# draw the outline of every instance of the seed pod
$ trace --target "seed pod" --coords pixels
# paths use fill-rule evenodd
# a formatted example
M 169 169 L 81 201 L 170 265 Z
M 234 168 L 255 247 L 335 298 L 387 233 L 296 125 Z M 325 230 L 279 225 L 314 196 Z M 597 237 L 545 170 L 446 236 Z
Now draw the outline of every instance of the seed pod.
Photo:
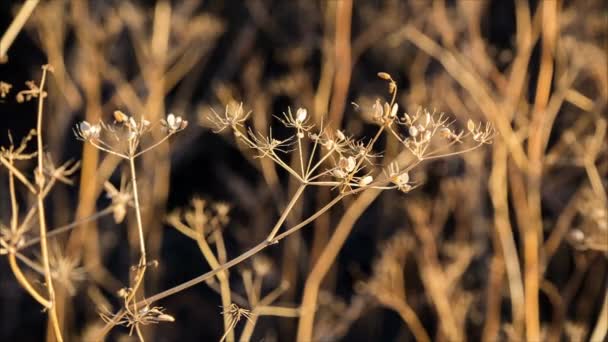
M 115 122 L 120 123 L 124 123 L 128 121 L 129 119 L 129 117 L 121 111 L 120 110 L 116 110 L 113 114 Z
M 391 76 L 388 73 L 384 72 L 378 72 L 377 75 L 380 78 L 386 80 L 392 80 Z
M 473 132 L 475 129 L 475 125 L 474 123 L 470 118 L 467 123 L 467 127 L 469 131 L 469 132 Z

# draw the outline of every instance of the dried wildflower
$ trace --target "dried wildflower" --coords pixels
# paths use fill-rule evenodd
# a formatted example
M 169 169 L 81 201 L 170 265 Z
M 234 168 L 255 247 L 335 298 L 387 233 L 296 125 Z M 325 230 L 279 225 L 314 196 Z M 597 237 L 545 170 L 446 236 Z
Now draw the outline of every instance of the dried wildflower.
M 373 153 L 368 143 L 361 141 L 357 141 L 349 140 L 349 145 L 354 155 L 363 160 L 370 165 L 374 164 L 372 160 L 374 158 L 378 158 L 383 155 L 380 153 Z
M 295 115 L 292 112 L 290 108 L 288 108 L 288 112 L 283 114 L 283 118 L 277 117 L 286 127 L 291 127 L 296 129 L 298 138 L 302 139 L 304 136 L 304 131 L 309 131 L 315 125 L 307 125 L 306 123 L 308 120 L 308 114 L 306 109 L 302 108 L 298 108 Z
M 1 81 L 0 82 L 0 98 L 6 98 L 6 97 L 10 91 L 10 90 L 12 87 L 12 85 L 8 83 Z
M 383 106 L 380 101 L 378 98 L 372 107 L 372 116 L 373 120 L 380 123 L 383 119 L 384 113 Z
M 80 261 L 77 259 L 66 256 L 62 251 L 58 244 L 52 244 L 49 255 L 49 261 L 53 278 L 59 282 L 66 290 L 70 296 L 74 296 L 76 293 L 76 289 L 79 283 L 85 280 L 85 270 L 83 267 L 79 267 Z
M 28 88 L 27 90 L 23 90 L 17 93 L 16 98 L 17 102 L 21 103 L 27 101 L 29 101 L 34 98 L 38 98 L 40 96 L 41 92 L 40 88 L 36 85 L 34 81 L 26 81 L 25 83 Z M 42 98 L 46 97 L 47 94 L 44 90 L 42 93 Z
M 296 113 L 296 122 L 300 123 L 304 123 L 306 121 L 307 117 L 307 110 L 303 108 L 299 108 Z
M 389 116 L 392 119 L 396 117 L 397 116 L 398 108 L 398 104 L 396 103 L 392 106 Z
M 24 153 L 28 143 L 36 134 L 36 130 L 32 129 L 21 141 L 19 146 L 15 148 L 12 135 L 9 130 L 8 137 L 10 144 L 8 148 L 3 147 L 5 146 L 0 146 L 0 154 L 10 160 L 28 160 L 36 156 L 37 152 L 28 153 Z
M 397 187 L 397 189 L 403 192 L 408 192 L 414 187 L 409 183 L 410 179 L 408 171 L 400 171 L 399 166 L 395 163 L 391 163 L 389 166 L 388 177 L 393 184 Z
M 473 133 L 475 130 L 475 125 L 474 123 L 470 118 L 467 122 L 467 128 L 469 131 L 469 132 Z
M 354 173 L 357 166 L 357 160 L 352 156 L 347 157 L 340 157 L 336 167 L 331 170 L 331 174 L 335 177 L 341 179 L 346 180 L 350 174 Z
M 337 130 L 333 131 L 323 130 L 321 133 L 317 134 L 310 135 L 311 139 L 319 143 L 328 150 L 332 150 L 337 152 L 341 154 L 342 153 L 346 152 L 348 147 L 353 143 L 352 139 L 346 136 L 341 130 Z
M 12 252 L 17 250 L 21 246 L 25 243 L 23 235 L 14 233 L 11 229 L 0 223 L 0 255 L 5 255 Z
M 127 123 L 129 120 L 130 119 L 128 115 L 119 110 L 117 110 L 113 112 L 114 122 L 117 123 Z
M 186 128 L 188 124 L 188 121 L 184 120 L 183 120 L 181 116 L 176 116 L 172 113 L 171 113 L 167 115 L 166 119 L 162 119 L 161 122 L 163 128 L 167 133 L 172 134 Z
M 469 119 L 467 123 L 467 128 L 472 135 L 474 141 L 484 144 L 488 144 L 492 143 L 492 140 L 496 134 L 494 127 L 490 123 L 486 123 L 482 128 L 481 122 L 477 127 L 473 121 Z
M 262 158 L 268 156 L 273 156 L 278 151 L 285 153 L 292 151 L 286 148 L 293 144 L 293 136 L 283 140 L 279 140 L 272 137 L 272 129 L 269 130 L 269 135 L 265 136 L 260 133 L 254 134 L 250 128 L 248 133 L 254 145 L 253 147 L 260 151 L 260 154 L 255 157 L 258 158 Z
M 372 117 L 375 122 L 381 125 L 387 125 L 393 122 L 397 117 L 398 108 L 398 104 L 395 103 L 391 105 L 387 102 L 381 104 L 380 100 L 376 100 L 376 101 L 372 107 Z
M 236 104 L 232 103 L 226 106 L 224 114 L 220 115 L 212 109 L 213 115 L 209 116 L 208 119 L 215 127 L 214 133 L 218 133 L 222 131 L 227 128 L 231 128 L 235 130 L 235 135 L 238 131 L 238 128 L 243 126 L 243 124 L 247 119 L 251 112 L 245 113 L 243 109 L 243 104 L 241 103 L 237 106 Z
M 104 308 L 100 315 L 103 320 L 107 323 L 112 322 L 117 325 L 122 325 L 130 328 L 129 335 L 131 336 L 134 330 L 136 331 L 141 340 L 144 340 L 140 330 L 140 325 L 157 324 L 163 322 L 175 322 L 175 317 L 165 313 L 165 309 L 160 306 L 151 307 L 147 305 L 139 309 L 127 303 L 128 294 L 128 290 L 122 294 L 124 294 L 125 302 L 125 308 L 126 314 L 121 318 L 115 321 L 111 312 Z
M 366 186 L 372 183 L 373 181 L 373 177 L 370 175 L 368 175 L 361 178 L 360 178 L 359 182 L 358 182 L 360 186 Z
M 350 156 L 346 158 L 341 157 L 338 164 L 339 167 L 349 173 L 353 171 L 355 171 L 354 170 L 356 166 L 356 161 L 354 157 Z
M 129 186 L 126 185 L 126 181 L 121 179 L 120 189 L 116 189 L 108 180 L 104 184 L 104 188 L 106 191 L 106 197 L 112 200 L 112 204 L 113 218 L 116 223 L 121 223 L 124 219 L 127 213 L 127 206 L 133 205 L 132 198 L 132 192 Z
M 75 134 L 77 139 L 85 141 L 94 140 L 98 139 L 100 135 L 101 130 L 101 126 L 98 124 L 91 124 L 87 121 L 83 121 L 78 124 L 74 130 L 74 134 Z
M 54 179 L 68 185 L 73 185 L 73 181 L 69 178 L 79 169 L 80 165 L 80 161 L 75 162 L 72 160 L 68 160 L 63 164 L 58 167 L 56 167 L 49 153 L 45 155 L 46 162 L 44 165 L 44 173 Z
M 415 126 L 410 126 L 408 132 L 411 137 L 417 137 L 419 133 L 419 131 L 417 127 Z
M 225 333 L 220 340 L 220 342 L 224 341 L 230 331 L 231 331 L 235 328 L 237 324 L 244 316 L 247 320 L 251 320 L 251 313 L 248 309 L 241 308 L 237 305 L 233 303 L 229 307 L 224 309 L 220 314 L 224 315 L 228 314 L 230 323 L 226 329 Z

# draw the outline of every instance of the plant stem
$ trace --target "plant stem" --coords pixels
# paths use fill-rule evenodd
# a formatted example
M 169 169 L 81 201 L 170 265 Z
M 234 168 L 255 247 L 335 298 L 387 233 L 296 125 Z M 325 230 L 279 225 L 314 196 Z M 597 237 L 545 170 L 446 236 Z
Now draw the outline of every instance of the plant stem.
M 55 304 L 55 294 L 51 272 L 48 249 L 46 224 L 44 202 L 44 154 L 44 149 L 42 135 L 43 104 L 44 102 L 44 86 L 48 69 L 48 65 L 44 65 L 43 72 L 39 88 L 37 122 L 37 150 L 38 164 L 36 178 L 36 182 L 38 186 L 37 197 L 40 237 L 40 243 L 42 262 L 45 272 L 45 281 L 48 292 L 50 306 L 48 309 L 50 321 L 54 330 L 55 338 L 59 341 L 63 341 L 61 331 L 59 325 Z
M 290 201 L 287 206 L 283 211 L 282 215 L 276 223 L 271 232 L 266 239 L 268 242 L 272 242 L 278 231 L 284 222 L 299 198 L 302 194 L 307 184 L 301 184 L 298 188 Z
M 9 48 L 12 44 L 16 37 L 19 32 L 25 24 L 27 20 L 38 4 L 39 0 L 27 0 L 23 5 L 19 11 L 17 15 L 5 32 L 0 40 L 0 60 L 4 58 Z
M 147 263 L 145 242 L 141 214 L 140 204 L 137 185 L 137 181 L 134 157 L 130 157 L 129 162 L 131 175 L 131 179 L 133 190 L 133 197 L 135 209 L 136 219 L 138 231 L 141 258 L 140 261 L 139 266 L 143 266 Z
M 12 271 L 20 285 L 37 301 L 46 308 L 52 308 L 52 303 L 42 296 L 30 283 L 22 272 L 16 261 L 16 251 L 13 251 L 8 254 L 9 264 Z

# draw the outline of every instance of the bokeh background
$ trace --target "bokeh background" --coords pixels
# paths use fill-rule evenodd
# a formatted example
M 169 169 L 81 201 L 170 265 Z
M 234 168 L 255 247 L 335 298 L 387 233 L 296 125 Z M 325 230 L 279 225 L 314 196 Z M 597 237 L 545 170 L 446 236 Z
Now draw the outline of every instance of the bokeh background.
M 102 186 L 107 179 L 118 187 L 126 166 L 75 139 L 72 129 L 79 120 L 111 122 L 114 109 L 157 121 L 170 111 L 189 119 L 189 127 L 160 148 L 144 156 L 138 166 L 149 252 L 160 263 L 146 281 L 146 293 L 154 294 L 210 270 L 196 243 L 165 223 L 166 214 L 188 206 L 193 197 L 230 204 L 230 219 L 222 228 L 229 260 L 263 240 L 296 187 L 287 174 L 236 143 L 230 134 L 214 134 L 204 119 L 213 108 L 221 113 L 227 105 L 241 102 L 252 114 L 248 124 L 263 132 L 280 123 L 275 117 L 289 108 L 305 107 L 318 124 L 322 118 L 360 138 L 374 133 L 368 110 L 376 98 L 387 99 L 386 84 L 375 75 L 380 71 L 389 72 L 399 85 L 398 103 L 403 110 L 415 113 L 420 107 L 450 114 L 460 128 L 470 119 L 494 123 L 499 133 L 493 144 L 458 157 L 423 163 L 411 175 L 423 185 L 407 195 L 390 190 L 365 203 L 350 197 L 306 228 L 229 271 L 234 296 L 246 297 L 243 274 L 260 277 L 264 295 L 288 283 L 275 305 L 298 309 L 307 290 L 318 287 L 313 337 L 321 341 L 413 341 L 421 329 L 434 340 L 524 340 L 536 328 L 542 341 L 581 341 L 604 336 L 608 325 L 608 241 L 606 187 L 608 181 L 607 124 L 608 76 L 608 8 L 602 0 L 320 1 L 113 1 L 47 0 L 39 3 L 8 52 L 8 61 L 0 66 L 0 80 L 13 85 L 9 95 L 0 99 L 0 146 L 9 146 L 8 129 L 17 142 L 35 126 L 36 102 L 17 103 L 15 95 L 30 80 L 39 80 L 43 63 L 52 64 L 45 115 L 45 146 L 57 162 L 74 159 L 83 161 L 73 186 L 58 185 L 48 199 L 47 216 L 51 228 L 88 217 L 110 205 Z M 137 240 L 132 212 L 118 225 L 109 214 L 55 238 L 57 251 L 77 262 L 84 276 L 75 283 L 73 291 L 59 289 L 60 316 L 67 340 L 89 340 L 102 323 L 98 314 L 102 305 L 115 310 L 121 305 L 116 292 L 128 283 L 128 268 L 137 262 Z M 159 302 L 177 321 L 147 327 L 144 334 L 149 341 L 215 341 L 224 334 L 217 283 L 198 285 Z M 38 341 L 47 338 L 46 314 L 16 283 L 5 258 L 0 259 L 0 340 Z M 255 341 L 293 341 L 297 336 L 299 317 L 260 316 L 251 339 Z M 285 225 L 292 226 L 325 205 L 332 198 L 329 190 L 308 191 Z M 10 209 L 6 168 L 0 168 L 0 223 L 8 224 Z M 336 229 L 346 221 L 352 226 L 334 258 L 323 257 Z M 0 2 L 0 35 L 8 27 L 23 2 Z M 110 333 L 108 340 L 136 340 L 119 326 Z M 329 260 L 320 282 L 310 278 L 311 270 Z M 381 140 L 386 158 L 398 154 L 399 146 Z M 22 188 L 18 195 L 24 209 L 33 203 Z M 32 176 L 33 161 L 19 165 Z M 36 247 L 22 252 L 36 261 Z M 235 329 L 237 338 L 243 330 L 243 320 Z M 31 279 L 43 279 L 28 269 Z

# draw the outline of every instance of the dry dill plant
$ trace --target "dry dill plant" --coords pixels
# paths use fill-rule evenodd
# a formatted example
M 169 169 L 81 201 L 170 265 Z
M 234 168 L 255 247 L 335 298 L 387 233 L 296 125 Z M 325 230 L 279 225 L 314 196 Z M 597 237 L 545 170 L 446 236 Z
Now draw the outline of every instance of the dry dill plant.
M 64 340 L 62 334 L 56 310 L 54 280 L 47 238 L 47 225 L 44 200 L 48 194 L 57 182 L 69 183 L 69 177 L 78 169 L 79 163 L 68 162 L 59 167 L 55 167 L 49 160 L 44 151 L 43 132 L 43 119 L 44 99 L 47 95 L 44 88 L 48 72 L 52 72 L 53 68 L 49 65 L 43 65 L 41 79 L 38 86 L 33 80 L 26 82 L 28 89 L 18 92 L 15 99 L 19 102 L 29 101 L 38 98 L 36 130 L 25 137 L 19 147 L 15 148 L 11 136 L 9 135 L 10 147 L 1 149 L 0 161 L 9 171 L 9 193 L 11 208 L 11 215 L 10 230 L 3 226 L 1 242 L 2 252 L 8 255 L 9 263 L 12 271 L 20 285 L 37 301 L 47 310 L 54 337 L 60 341 Z M 41 266 L 36 265 L 17 251 L 22 245 L 23 234 L 30 228 L 29 223 L 37 213 L 38 218 Z M 15 179 L 20 181 L 36 199 L 35 205 L 31 207 L 23 222 L 19 223 L 19 204 L 17 200 Z M 23 273 L 17 262 L 17 257 L 44 276 L 43 288 L 47 294 L 42 293 L 34 287 Z M 34 173 L 34 183 L 30 182 L 27 176 L 15 166 L 14 161 L 32 159 L 36 157 L 37 163 Z M 35 153 L 25 153 L 28 142 L 35 137 L 37 149 Z
M 354 195 L 367 189 L 411 191 L 417 184 L 410 179 L 409 171 L 423 161 L 458 155 L 491 143 L 496 133 L 491 124 L 476 124 L 469 120 L 466 131 L 458 131 L 453 126 L 454 122 L 442 115 L 424 110 L 412 115 L 405 113 L 399 114 L 399 107 L 396 102 L 397 84 L 388 73 L 378 73 L 379 77 L 387 82 L 391 99 L 387 102 L 377 101 L 371 109 L 374 120 L 378 127 L 376 134 L 370 139 L 357 139 L 343 130 L 326 128 L 321 121 L 320 127 L 313 123 L 306 109 L 301 107 L 293 113 L 290 109 L 278 118 L 292 133 L 286 137 L 277 137 L 254 131 L 246 125 L 250 112 L 245 111 L 242 104 L 226 106 L 224 113 L 213 112 L 206 120 L 210 121 L 216 133 L 231 131 L 237 140 L 257 153 L 257 157 L 269 159 L 299 182 L 299 186 L 274 225 L 265 240 L 235 258 L 213 267 L 211 271 L 147 298 L 140 303 L 151 303 L 170 296 L 209 279 L 254 256 L 262 250 L 301 229 L 329 210 L 347 196 Z M 318 211 L 294 226 L 279 234 L 279 230 L 307 187 L 329 187 L 337 192 L 334 198 Z M 373 148 L 382 134 L 387 134 L 396 138 L 404 148 L 404 152 L 414 156 L 414 161 L 403 166 L 396 161 L 383 163 L 389 168 L 377 168 L 376 160 L 383 156 Z M 107 147 L 99 141 L 99 133 L 108 126 L 87 124 L 79 127 L 78 134 L 83 140 L 91 141 L 99 148 L 107 151 Z M 104 336 L 115 323 L 124 321 L 124 317 L 131 314 L 124 309 L 113 315 L 100 335 Z M 121 117 L 121 121 L 130 123 L 129 129 L 137 133 L 145 122 L 138 123 L 130 118 Z M 286 161 L 287 155 L 295 153 L 299 163 L 293 167 Z M 110 151 L 123 158 L 132 160 L 139 154 L 131 153 L 131 158 L 123 153 Z M 311 152 L 306 152 L 305 145 L 312 145 Z M 137 209 L 137 191 L 134 191 L 134 201 Z M 130 304 L 132 297 L 125 304 L 135 306 L 139 303 Z M 454 146 L 463 146 L 457 150 L 450 150 Z
M 187 127 L 188 122 L 180 117 L 171 113 L 159 122 L 164 135 L 160 140 L 143 145 L 152 129 L 153 124 L 142 115 L 139 120 L 118 110 L 113 113 L 113 122 L 109 124 L 103 122 L 91 123 L 84 121 L 77 124 L 74 130 L 77 139 L 84 141 L 103 151 L 128 161 L 130 169 L 130 185 L 128 186 L 123 182 L 119 190 L 109 183 L 104 185 L 114 205 L 114 218 L 116 222 L 122 221 L 126 213 L 126 207 L 132 204 L 135 213 L 139 239 L 140 256 L 139 263 L 132 268 L 136 271 L 133 286 L 122 290 L 120 295 L 124 300 L 126 315 L 113 321 L 108 313 L 101 313 L 105 321 L 129 327 L 137 332 L 138 337 L 143 340 L 139 326 L 141 324 L 157 323 L 159 321 L 173 321 L 166 319 L 158 319 L 163 316 L 161 307 L 150 308 L 146 304 L 141 308 L 137 304 L 135 297 L 143 282 L 147 267 L 157 265 L 158 261 L 148 261 L 142 222 L 135 163 L 136 158 L 153 149 Z M 125 189 L 131 189 L 132 193 L 127 193 Z

